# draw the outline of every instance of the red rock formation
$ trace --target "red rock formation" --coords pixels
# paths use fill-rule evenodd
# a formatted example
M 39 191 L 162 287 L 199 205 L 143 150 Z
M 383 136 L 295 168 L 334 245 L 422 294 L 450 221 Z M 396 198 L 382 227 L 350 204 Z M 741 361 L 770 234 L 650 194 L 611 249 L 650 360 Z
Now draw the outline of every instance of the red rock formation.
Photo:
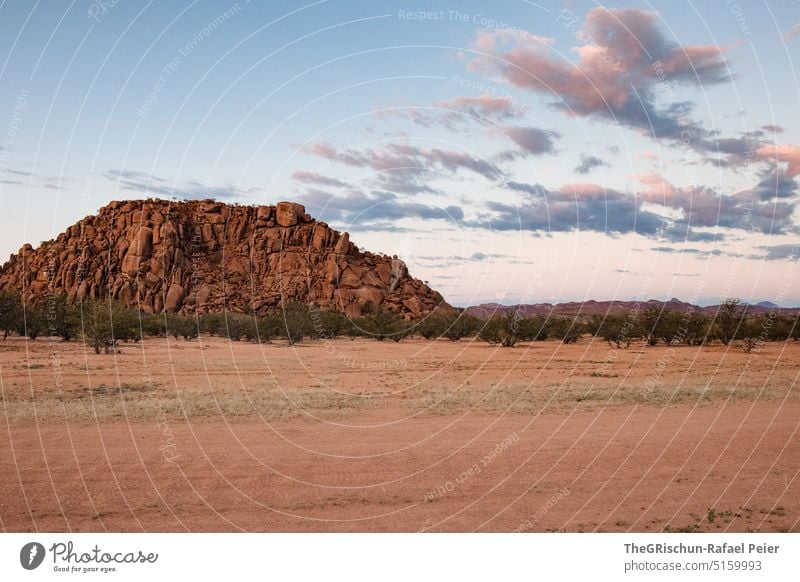
M 14 290 L 23 294 L 27 301 L 37 302 L 51 293 L 66 294 L 71 303 L 79 299 L 112 297 L 150 313 L 168 312 L 199 313 L 223 310 L 267 312 L 280 306 L 282 301 L 297 301 L 358 316 L 368 303 L 414 318 L 422 316 L 444 302 L 441 295 L 408 274 L 405 263 L 399 259 L 357 250 L 346 233 L 340 234 L 324 223 L 313 220 L 302 205 L 282 201 L 275 206 L 238 206 L 212 201 L 172 202 L 152 199 L 144 201 L 111 202 L 95 216 L 88 216 L 36 250 L 27 244 L 0 269 L 0 290 Z

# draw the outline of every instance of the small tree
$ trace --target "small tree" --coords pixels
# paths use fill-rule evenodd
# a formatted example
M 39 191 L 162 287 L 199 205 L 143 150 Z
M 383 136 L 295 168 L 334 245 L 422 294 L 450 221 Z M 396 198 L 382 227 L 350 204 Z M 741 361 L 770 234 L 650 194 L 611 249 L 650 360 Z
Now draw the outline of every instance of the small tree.
M 155 315 L 147 314 L 142 316 L 141 322 L 143 331 L 145 335 L 155 337 L 161 337 L 166 335 L 167 331 L 167 324 L 163 315 Z
M 7 336 L 14 330 L 18 328 L 21 315 L 21 303 L 19 298 L 16 294 L 3 290 L 0 294 L 0 331 L 3 335 L 3 340 L 7 339 Z
M 662 309 L 655 307 L 649 307 L 642 312 L 639 318 L 640 330 L 647 344 L 654 347 L 658 343 L 660 335 L 660 326 L 662 319 L 663 313 Z
M 659 337 L 668 345 L 672 345 L 678 337 L 681 329 L 681 324 L 683 320 L 683 316 L 681 313 L 673 311 L 664 311 L 661 316 L 657 330 Z
M 226 318 L 224 314 L 220 313 L 207 313 L 201 315 L 199 319 L 201 332 L 206 333 L 212 336 L 227 336 Z
M 254 318 L 249 315 L 238 313 L 229 313 L 226 318 L 227 334 L 228 338 L 232 341 L 239 341 L 244 338 L 252 339 L 256 337 L 256 330 Z
M 314 329 L 308 306 L 299 303 L 288 303 L 279 316 L 282 318 L 282 333 L 287 339 L 290 346 L 300 342 L 305 338 L 314 335 Z
M 474 336 L 480 327 L 481 321 L 477 318 L 461 310 L 453 312 L 445 317 L 443 323 L 444 328 L 442 334 L 451 341 L 457 341 L 464 337 Z
M 42 334 L 47 332 L 46 320 L 41 310 L 38 306 L 32 306 L 28 305 L 21 309 L 17 318 L 17 332 L 19 336 L 28 338 L 34 340 Z
M 310 312 L 309 316 L 313 323 L 314 336 L 318 338 L 325 338 L 332 339 L 345 334 L 350 326 L 350 322 L 344 314 L 338 312 L 326 310 L 318 310 Z
M 279 318 L 272 314 L 257 319 L 256 326 L 258 333 L 258 337 L 259 341 L 267 343 L 272 341 L 273 338 L 280 335 L 282 323 Z
M 361 319 L 361 327 L 378 341 L 382 341 L 389 338 L 395 341 L 399 341 L 406 335 L 408 328 L 405 323 L 399 315 L 390 311 L 379 308 Z
M 554 338 L 559 339 L 565 344 L 572 344 L 577 342 L 585 329 L 585 325 L 576 318 L 560 317 L 551 318 L 548 328 L 548 334 Z
M 693 310 L 688 316 L 684 314 L 681 321 L 684 328 L 684 335 L 683 340 L 687 345 L 694 346 L 704 345 L 709 339 L 712 328 L 712 321 L 702 313 Z
M 636 322 L 629 313 L 628 317 L 614 316 L 607 316 L 602 327 L 602 337 L 613 347 L 618 349 L 629 348 L 632 338 L 635 333 Z
M 504 347 L 512 347 L 516 345 L 522 335 L 529 333 L 529 322 L 516 313 L 510 312 L 503 315 L 495 316 L 485 322 L 479 333 L 479 338 L 491 344 L 498 344 Z
M 114 300 L 106 301 L 89 300 L 81 304 L 81 310 L 83 317 L 83 332 L 87 340 L 93 347 L 96 354 L 100 354 L 101 348 L 107 353 L 116 349 L 116 341 L 129 338 L 131 334 L 132 320 L 135 316 L 120 303 Z
M 418 333 L 424 338 L 430 340 L 441 337 L 446 328 L 445 318 L 441 313 L 436 312 L 429 315 L 420 321 L 415 326 L 414 331 Z
M 61 337 L 63 341 L 70 341 L 78 333 L 81 324 L 79 310 L 73 305 L 69 305 L 66 296 L 62 294 L 48 300 L 46 306 L 46 310 L 47 325 L 49 329 L 49 335 L 57 335 Z
M 722 305 L 719 306 L 716 316 L 716 320 L 718 324 L 719 339 L 723 344 L 728 345 L 735 339 L 737 332 L 743 316 L 743 311 L 740 305 L 740 299 L 736 298 L 727 298 Z

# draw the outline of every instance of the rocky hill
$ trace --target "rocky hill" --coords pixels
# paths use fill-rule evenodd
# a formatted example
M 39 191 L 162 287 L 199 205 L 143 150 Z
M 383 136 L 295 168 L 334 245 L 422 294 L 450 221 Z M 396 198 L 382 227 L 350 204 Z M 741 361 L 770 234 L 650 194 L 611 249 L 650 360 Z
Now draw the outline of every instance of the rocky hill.
M 198 313 L 226 310 L 263 313 L 279 307 L 282 301 L 296 301 L 357 316 L 370 304 L 404 315 L 408 319 L 422 316 L 441 304 L 448 307 L 441 295 L 410 275 L 402 259 L 361 251 L 349 240 L 349 234 L 336 232 L 323 222 L 313 220 L 298 203 L 281 202 L 274 206 L 252 206 L 230 205 L 211 200 L 180 202 L 150 199 L 112 202 L 93 216 L 88 216 L 36 250 L 28 243 L 0 269 L 0 290 L 13 290 L 33 304 L 52 294 L 65 294 L 71 302 L 87 298 L 112 298 L 150 313 L 169 312 Z

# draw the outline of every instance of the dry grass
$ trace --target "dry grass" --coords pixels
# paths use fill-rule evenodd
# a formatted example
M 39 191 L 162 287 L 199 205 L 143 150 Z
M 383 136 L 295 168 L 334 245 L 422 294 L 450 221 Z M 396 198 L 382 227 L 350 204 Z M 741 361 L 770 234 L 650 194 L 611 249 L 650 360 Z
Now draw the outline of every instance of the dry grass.
M 178 392 L 144 384 L 123 384 L 119 386 L 100 385 L 91 389 L 73 390 L 64 394 L 42 394 L 33 399 L 5 397 L 3 414 L 13 421 L 33 420 L 46 421 L 97 422 L 110 420 L 189 419 L 254 416 L 270 420 L 298 418 L 319 419 L 340 419 L 367 408 L 387 404 L 388 399 L 379 393 L 342 394 L 323 387 L 283 390 L 264 385 L 248 391 L 200 391 Z M 574 408 L 587 409 L 627 405 L 664 406 L 675 404 L 704 404 L 739 401 L 773 400 L 785 398 L 800 399 L 800 387 L 767 385 L 763 390 L 761 385 L 696 385 L 677 388 L 664 386 L 656 387 L 598 386 L 566 383 L 539 388 L 520 384 L 492 385 L 487 389 L 465 386 L 452 389 L 423 389 L 419 394 L 405 394 L 403 402 L 411 413 L 425 412 L 436 415 L 460 414 L 472 410 L 477 412 L 534 414 Z
M 178 393 L 143 384 L 139 385 L 124 384 L 117 387 L 101 386 L 82 392 L 72 392 L 68 395 L 47 395 L 34 399 L 5 399 L 3 413 L 12 421 L 26 420 L 84 422 L 119 420 L 173 419 L 230 416 L 258 416 L 271 420 L 305 417 L 330 419 L 338 418 L 373 405 L 377 401 L 375 396 L 341 394 L 322 388 L 287 391 L 266 387 L 250 392 L 198 392 Z
M 769 386 L 763 389 L 761 385 L 740 385 L 736 387 L 708 385 L 685 386 L 678 388 L 673 387 L 637 388 L 621 386 L 615 387 L 597 387 L 566 384 L 539 389 L 516 385 L 500 386 L 484 393 L 463 388 L 451 391 L 440 389 L 425 391 L 421 397 L 408 403 L 413 412 L 426 411 L 439 415 L 462 413 L 471 410 L 496 413 L 504 412 L 534 414 L 553 409 L 575 408 L 592 409 L 607 406 L 639 405 L 656 406 L 665 406 L 673 404 L 701 404 L 741 401 L 772 400 L 787 398 L 800 400 L 800 386 L 788 387 Z

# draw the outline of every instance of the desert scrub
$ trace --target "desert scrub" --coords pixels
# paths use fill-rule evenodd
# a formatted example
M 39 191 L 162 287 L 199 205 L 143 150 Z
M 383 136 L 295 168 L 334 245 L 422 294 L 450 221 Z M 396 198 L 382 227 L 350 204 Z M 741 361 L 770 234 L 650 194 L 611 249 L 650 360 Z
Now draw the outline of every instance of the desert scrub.
M 91 422 L 106 420 L 192 419 L 220 417 L 257 416 L 269 420 L 305 417 L 330 419 L 343 417 L 355 411 L 374 406 L 381 397 L 373 395 L 353 395 L 341 394 L 325 388 L 314 388 L 283 391 L 273 387 L 262 387 L 246 392 L 180 392 L 152 386 L 127 385 L 109 387 L 104 386 L 82 391 L 74 391 L 67 395 L 46 395 L 32 399 L 4 400 L 5 411 L 10 420 L 21 421 L 37 418 L 41 421 Z

